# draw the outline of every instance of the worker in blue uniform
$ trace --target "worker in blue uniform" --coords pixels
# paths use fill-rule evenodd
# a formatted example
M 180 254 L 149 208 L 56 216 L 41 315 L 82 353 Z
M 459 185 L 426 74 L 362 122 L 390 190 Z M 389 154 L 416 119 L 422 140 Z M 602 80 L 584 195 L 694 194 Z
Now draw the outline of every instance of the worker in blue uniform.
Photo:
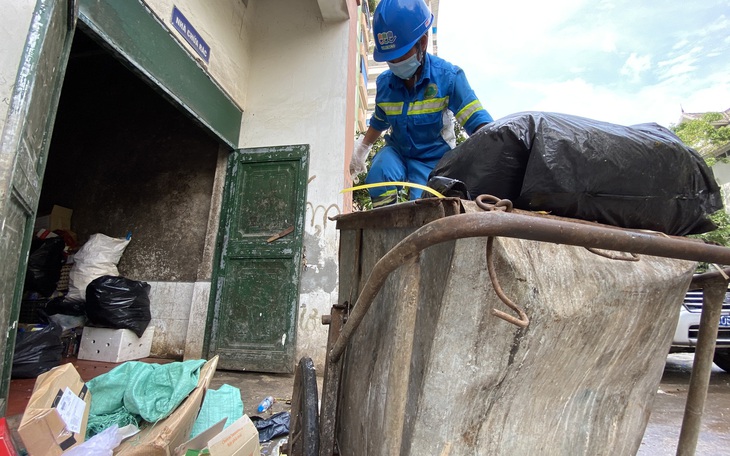
M 428 41 L 428 31 L 433 22 L 433 16 L 423 0 L 381 0 L 373 15 L 373 32 L 375 40 L 374 60 L 388 63 L 389 68 L 377 78 L 375 108 L 366 133 L 357 140 L 350 164 L 350 173 L 356 175 L 367 171 L 366 160 L 374 143 L 384 131 L 390 129 L 385 138 L 386 145 L 380 149 L 373 159 L 366 183 L 394 182 L 403 181 L 425 185 L 429 174 L 444 154 L 456 146 L 453 119 L 458 121 L 469 136 L 493 119 L 482 106 L 470 86 L 463 71 L 459 67 L 426 52 Z M 397 202 L 397 186 L 371 188 L 369 191 L 374 208 Z M 421 196 L 421 189 L 409 188 L 410 200 Z

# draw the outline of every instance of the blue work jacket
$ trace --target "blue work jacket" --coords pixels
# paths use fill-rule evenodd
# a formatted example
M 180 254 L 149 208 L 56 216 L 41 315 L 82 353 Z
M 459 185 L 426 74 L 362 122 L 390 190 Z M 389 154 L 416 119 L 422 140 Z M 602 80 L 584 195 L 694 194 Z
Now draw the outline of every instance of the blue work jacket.
M 385 137 L 387 144 L 395 148 L 401 156 L 427 161 L 437 159 L 455 146 L 454 129 L 447 111 L 451 111 L 467 133 L 471 135 L 479 125 L 493 121 L 492 117 L 482 106 L 469 84 L 463 71 L 458 67 L 436 56 L 426 53 L 424 59 L 422 72 L 413 89 L 409 91 L 403 80 L 394 75 L 389 69 L 384 72 L 377 78 L 376 106 L 369 125 L 379 131 L 391 130 Z

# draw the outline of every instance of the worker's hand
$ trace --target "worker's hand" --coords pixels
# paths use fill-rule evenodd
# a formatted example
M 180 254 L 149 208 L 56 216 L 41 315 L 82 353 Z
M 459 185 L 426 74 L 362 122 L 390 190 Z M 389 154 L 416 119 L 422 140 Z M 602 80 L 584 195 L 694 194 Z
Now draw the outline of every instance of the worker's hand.
M 363 173 L 367 171 L 366 160 L 373 145 L 367 145 L 363 143 L 363 138 L 361 137 L 357 139 L 349 166 L 349 170 L 351 175 L 354 180 L 358 174 Z

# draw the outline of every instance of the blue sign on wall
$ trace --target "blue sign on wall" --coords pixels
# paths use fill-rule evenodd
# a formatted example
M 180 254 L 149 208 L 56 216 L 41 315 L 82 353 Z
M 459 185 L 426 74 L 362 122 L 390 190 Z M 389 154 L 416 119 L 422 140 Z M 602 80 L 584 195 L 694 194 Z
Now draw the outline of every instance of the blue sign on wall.
M 172 24 L 175 28 L 207 63 L 209 62 L 210 48 L 195 29 L 190 23 L 175 6 L 173 6 L 172 19 Z

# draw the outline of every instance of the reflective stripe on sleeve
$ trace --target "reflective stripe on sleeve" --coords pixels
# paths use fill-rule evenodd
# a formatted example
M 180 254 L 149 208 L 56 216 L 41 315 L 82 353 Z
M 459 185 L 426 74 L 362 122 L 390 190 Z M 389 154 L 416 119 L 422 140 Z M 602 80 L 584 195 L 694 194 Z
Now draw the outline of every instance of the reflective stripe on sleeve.
M 407 115 L 416 115 L 423 114 L 436 113 L 441 111 L 448 107 L 449 96 L 442 98 L 436 98 L 422 101 L 410 102 Z
M 455 116 L 458 122 L 463 126 L 464 126 L 471 116 L 476 112 L 484 108 L 479 101 L 480 100 L 476 100 L 466 105 L 462 110 L 460 110 Z
M 376 105 L 383 110 L 386 115 L 399 115 L 402 113 L 404 104 L 403 102 L 381 102 Z

